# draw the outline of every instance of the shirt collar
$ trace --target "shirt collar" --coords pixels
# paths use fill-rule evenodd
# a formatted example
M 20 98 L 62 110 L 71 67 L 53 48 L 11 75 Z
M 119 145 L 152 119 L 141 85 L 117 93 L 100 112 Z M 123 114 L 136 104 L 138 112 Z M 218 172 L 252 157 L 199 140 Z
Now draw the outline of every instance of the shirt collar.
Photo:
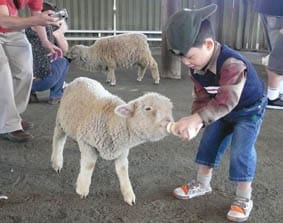
M 209 61 L 206 67 L 205 68 L 205 69 L 198 71 L 194 71 L 194 72 L 199 74 L 203 74 L 207 73 L 208 70 L 215 74 L 216 74 L 217 62 L 218 57 L 220 53 L 221 47 L 220 43 L 216 41 L 214 41 L 214 49 L 212 55 L 212 56 Z

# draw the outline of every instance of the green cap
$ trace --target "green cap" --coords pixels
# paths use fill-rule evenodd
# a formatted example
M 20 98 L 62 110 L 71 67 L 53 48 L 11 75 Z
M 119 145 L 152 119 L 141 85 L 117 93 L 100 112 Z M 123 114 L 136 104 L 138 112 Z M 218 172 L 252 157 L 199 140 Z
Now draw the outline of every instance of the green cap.
M 197 36 L 201 27 L 201 23 L 211 15 L 217 10 L 217 4 L 212 4 L 205 7 L 198 9 L 184 9 L 176 13 L 170 17 L 167 23 L 166 31 L 168 47 L 174 54 L 179 55 L 185 55 L 188 51 L 194 44 Z

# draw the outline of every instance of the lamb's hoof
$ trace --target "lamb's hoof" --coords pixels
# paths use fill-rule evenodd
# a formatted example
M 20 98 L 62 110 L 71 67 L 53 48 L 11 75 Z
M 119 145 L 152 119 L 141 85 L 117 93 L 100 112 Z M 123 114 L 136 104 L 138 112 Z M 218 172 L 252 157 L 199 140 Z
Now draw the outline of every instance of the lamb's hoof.
M 82 186 L 81 188 L 81 186 L 77 186 L 76 188 L 76 192 L 80 197 L 82 199 L 86 198 L 89 193 L 89 192 L 88 188 Z
M 117 84 L 115 83 L 110 83 L 110 86 L 115 86 Z
M 87 195 L 80 195 L 81 200 L 82 199 L 86 199 Z
M 133 206 L 135 203 L 135 198 L 136 200 L 135 195 L 133 192 L 132 194 L 128 194 L 124 197 L 124 201 L 130 205 L 131 206 Z
M 158 85 L 159 84 L 159 80 L 156 80 L 155 79 L 154 84 Z
M 137 78 L 137 81 L 140 82 L 142 81 L 142 78 Z
M 58 162 L 51 161 L 52 165 L 52 167 L 57 173 L 58 175 L 60 173 L 63 165 L 61 164 L 56 163 Z

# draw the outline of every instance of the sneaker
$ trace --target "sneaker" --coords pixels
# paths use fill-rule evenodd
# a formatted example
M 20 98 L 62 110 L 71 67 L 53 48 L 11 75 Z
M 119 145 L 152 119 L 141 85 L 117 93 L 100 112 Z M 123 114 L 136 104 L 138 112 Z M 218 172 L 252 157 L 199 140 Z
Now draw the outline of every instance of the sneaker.
M 200 183 L 193 181 L 185 185 L 181 186 L 177 188 L 173 191 L 173 194 L 176 198 L 181 199 L 189 199 L 207 194 L 212 192 L 212 188 L 210 186 L 208 187 L 203 187 Z
M 253 207 L 253 201 L 248 199 L 242 198 L 237 197 L 231 206 L 229 211 L 227 214 L 227 219 L 231 221 L 238 222 L 243 222 L 248 220 L 250 213 Z
M 1 134 L 0 133 L 0 137 L 1 137 L 5 139 L 9 140 L 13 142 L 27 142 L 32 140 L 33 138 L 33 136 L 32 135 L 28 133 L 23 130 L 17 130 L 17 131 Z
M 70 84 L 68 83 L 65 81 L 64 80 L 62 88 L 64 89 L 65 88 Z
M 0 195 L 0 200 L 7 200 L 8 198 L 8 197 L 4 195 Z
M 51 105 L 55 105 L 60 103 L 60 98 L 56 99 L 57 98 L 51 98 L 46 102 Z
M 268 98 L 268 103 L 266 107 L 272 109 L 283 109 L 283 101 L 281 100 L 279 99 L 281 98 L 278 98 L 274 100 L 269 100 Z
M 33 123 L 23 120 L 22 119 L 21 123 L 23 130 L 28 130 L 33 128 Z

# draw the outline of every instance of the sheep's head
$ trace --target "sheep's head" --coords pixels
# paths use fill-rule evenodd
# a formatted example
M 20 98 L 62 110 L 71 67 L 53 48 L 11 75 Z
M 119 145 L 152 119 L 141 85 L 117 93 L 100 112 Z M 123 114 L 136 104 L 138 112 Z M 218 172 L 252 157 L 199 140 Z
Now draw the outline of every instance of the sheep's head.
M 127 119 L 129 126 L 131 132 L 136 135 L 140 138 L 151 141 L 156 141 L 161 139 L 167 135 L 166 127 L 169 122 L 173 121 L 172 111 L 173 105 L 169 98 L 166 97 L 157 93 L 148 93 L 134 100 L 122 105 L 116 107 L 115 113 Z
M 66 56 L 72 60 L 73 61 L 81 63 L 87 63 L 88 59 L 88 52 L 87 52 L 89 47 L 82 45 L 75 45 L 68 51 Z

